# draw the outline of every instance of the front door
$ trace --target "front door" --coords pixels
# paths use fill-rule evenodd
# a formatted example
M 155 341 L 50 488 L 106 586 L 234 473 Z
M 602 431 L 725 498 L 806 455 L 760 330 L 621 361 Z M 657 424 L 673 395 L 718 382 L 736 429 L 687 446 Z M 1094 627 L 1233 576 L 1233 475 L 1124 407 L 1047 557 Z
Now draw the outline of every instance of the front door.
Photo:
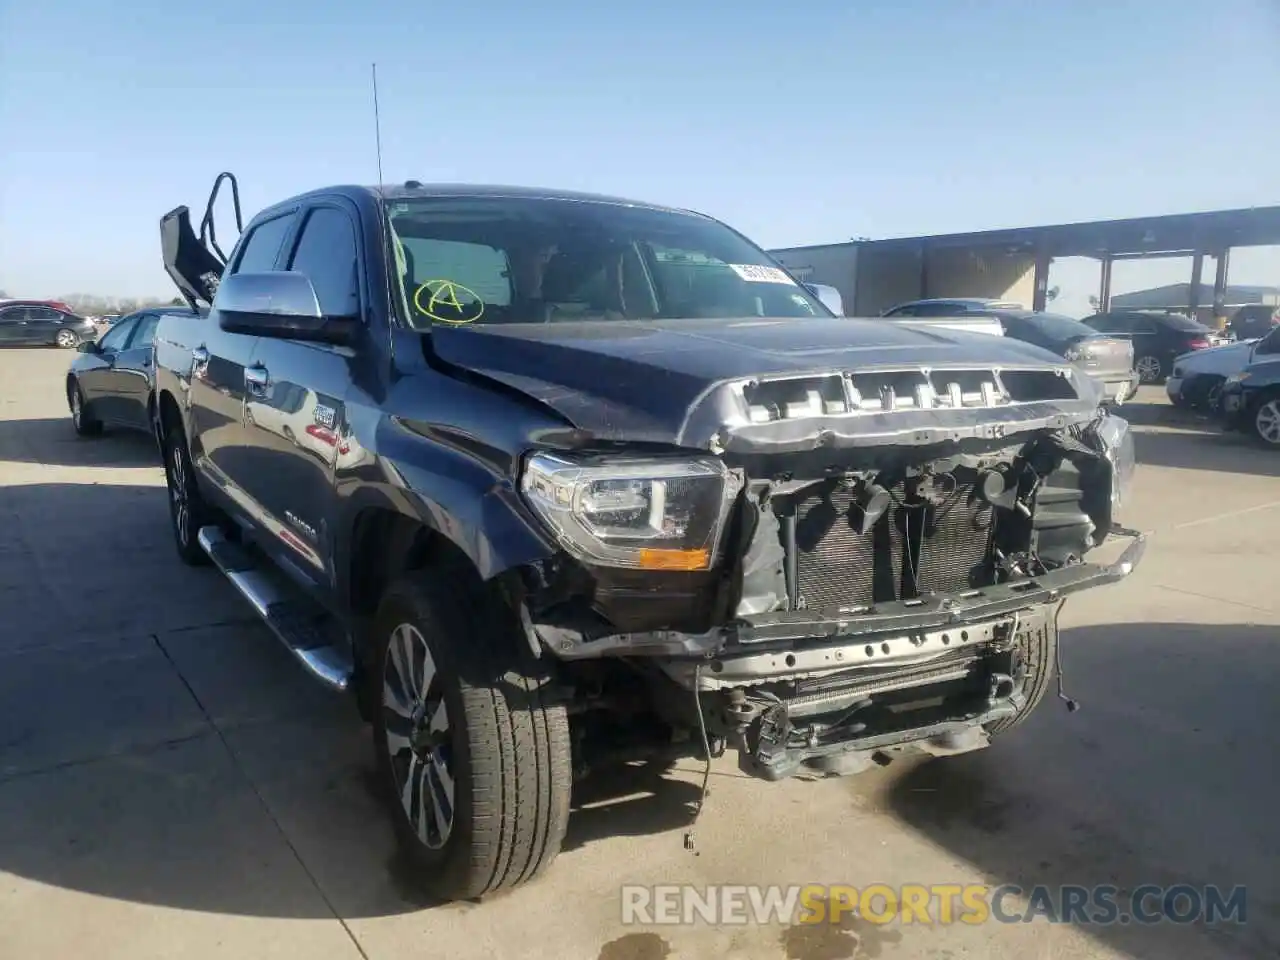
M 354 352 L 349 348 L 262 337 L 253 356 L 246 395 L 247 444 L 260 467 L 245 479 L 248 494 L 277 538 L 276 549 L 317 582 L 325 582 L 331 574 L 330 530 L 326 522 L 331 512 L 336 459 L 345 416 L 344 401 L 350 380 Z M 309 209 L 284 268 L 307 275 L 314 286 L 321 309 L 327 316 L 360 316 L 357 213 L 352 206 L 336 201 Z
M 252 515 L 254 506 L 244 491 L 259 465 L 246 443 L 245 408 L 246 375 L 259 338 L 221 330 L 216 295 L 206 320 L 201 326 L 206 338 L 193 346 L 189 397 L 191 413 L 190 447 L 195 467 L 215 485 L 231 505 Z M 274 270 L 285 238 L 291 231 L 295 217 L 292 212 L 252 225 L 233 253 L 228 274 L 269 272 Z
M 119 401 L 119 421 L 146 430 L 150 424 L 150 401 L 152 378 L 152 347 L 160 313 L 150 312 L 141 316 L 127 345 L 116 358 L 114 376 L 115 388 Z
M 120 378 L 115 367 L 125 349 L 138 321 L 138 316 L 130 316 L 119 321 L 98 340 L 96 353 L 88 355 L 85 368 L 78 373 L 78 378 L 85 402 L 90 406 L 94 418 L 113 423 L 119 422 L 122 417 L 122 406 L 120 392 Z

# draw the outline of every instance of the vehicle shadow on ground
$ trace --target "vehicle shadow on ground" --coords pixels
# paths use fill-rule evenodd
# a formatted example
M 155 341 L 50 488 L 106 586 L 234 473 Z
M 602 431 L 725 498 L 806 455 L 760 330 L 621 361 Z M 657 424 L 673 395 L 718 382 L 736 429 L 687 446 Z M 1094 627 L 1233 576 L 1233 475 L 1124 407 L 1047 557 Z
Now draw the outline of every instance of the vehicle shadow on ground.
M 1222 626 L 1164 623 L 1076 628 L 1065 633 L 1066 679 L 1084 706 L 1070 715 L 1050 696 L 1035 716 L 986 751 L 912 765 L 886 784 L 881 799 L 888 810 L 942 848 L 978 867 L 993 885 L 1014 883 L 1029 893 L 1035 885 L 1116 885 L 1122 912 L 1129 908 L 1123 894 L 1145 884 L 1219 886 L 1227 896 L 1235 885 L 1247 886 L 1247 922 L 1206 925 L 1117 923 L 1086 927 L 1102 944 L 1139 960 L 1201 960 L 1206 956 L 1272 957 L 1280 955 L 1280 904 L 1275 887 L 1275 864 L 1280 861 L 1280 823 L 1273 810 L 1280 774 L 1263 758 L 1274 755 L 1274 732 L 1280 720 L 1280 700 L 1273 692 L 1280 670 L 1280 630 L 1270 626 Z M 1020 916 L 1026 902 L 1009 897 L 1003 911 Z
M 393 916 L 426 908 L 470 909 L 433 902 L 417 874 L 396 852 L 384 792 L 374 771 L 372 737 L 351 700 L 312 681 L 213 569 L 184 567 L 173 554 L 164 489 L 149 486 L 87 483 L 18 484 L 0 490 L 0 678 L 0 869 L 13 889 L 28 881 L 116 900 L 228 915 L 308 918 Z M 602 768 L 575 786 L 566 850 L 614 838 L 677 830 L 689 824 L 698 790 L 684 768 L 674 775 L 664 762 Z M 78 570 L 76 592 L 68 595 L 63 570 Z M 0 918 L 13 901 L 0 889 Z
M 0 420 L 0 461 L 35 463 L 56 466 L 132 467 L 160 466 L 162 462 L 155 440 L 142 432 L 108 427 L 101 435 L 94 437 L 79 437 L 75 433 L 69 412 L 66 417 L 22 420 Z

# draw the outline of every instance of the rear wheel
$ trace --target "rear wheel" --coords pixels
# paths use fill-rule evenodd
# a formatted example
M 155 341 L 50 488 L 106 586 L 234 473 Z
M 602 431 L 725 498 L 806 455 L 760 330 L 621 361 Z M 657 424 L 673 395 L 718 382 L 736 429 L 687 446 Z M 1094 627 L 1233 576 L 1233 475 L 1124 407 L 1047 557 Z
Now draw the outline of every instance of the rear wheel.
M 1252 426 L 1255 437 L 1266 446 L 1280 449 L 1280 391 L 1273 390 L 1259 398 L 1253 406 Z
M 570 744 L 566 709 L 554 699 L 551 675 L 525 651 L 518 622 L 505 606 L 493 602 L 466 574 L 435 570 L 393 584 L 382 598 L 375 621 L 372 690 L 375 753 L 399 844 L 432 894 L 446 900 L 470 899 L 532 880 L 548 867 L 560 850 L 567 825 L 571 787 Z
M 197 485 L 184 434 L 180 427 L 173 425 L 167 431 L 165 450 L 165 469 L 172 526 L 176 548 L 181 560 L 190 566 L 204 566 L 210 559 L 196 539 L 200 528 L 211 521 L 212 511 L 205 505 Z
M 68 401 L 71 412 L 74 429 L 77 435 L 84 437 L 95 436 L 101 433 L 103 424 L 89 414 L 81 387 L 72 379 L 68 384 Z
M 71 349 L 76 347 L 80 342 L 80 338 L 73 330 L 67 329 L 59 329 L 55 336 L 55 342 L 58 347 L 66 349 Z
M 1165 376 L 1164 364 L 1160 357 L 1153 355 L 1141 355 L 1135 362 L 1135 368 L 1142 384 L 1155 384 L 1161 381 Z

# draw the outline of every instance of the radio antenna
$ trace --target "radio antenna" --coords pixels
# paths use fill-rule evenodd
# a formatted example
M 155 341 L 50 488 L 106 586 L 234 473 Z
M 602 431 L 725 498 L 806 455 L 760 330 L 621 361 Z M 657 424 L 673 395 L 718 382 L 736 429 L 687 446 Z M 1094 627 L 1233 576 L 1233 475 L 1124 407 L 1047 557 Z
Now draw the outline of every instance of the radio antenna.
M 372 63 L 372 81 L 373 101 L 375 120 L 375 135 L 378 173 L 378 184 L 380 192 L 383 184 L 382 153 L 381 145 L 377 77 L 377 70 L 376 63 Z

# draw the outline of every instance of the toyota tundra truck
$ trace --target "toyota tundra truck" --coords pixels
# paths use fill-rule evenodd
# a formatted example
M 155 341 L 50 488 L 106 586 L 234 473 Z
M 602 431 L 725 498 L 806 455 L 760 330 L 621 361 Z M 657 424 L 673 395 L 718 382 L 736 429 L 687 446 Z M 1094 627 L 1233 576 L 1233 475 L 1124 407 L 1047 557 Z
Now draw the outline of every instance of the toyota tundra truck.
M 1058 615 L 1067 595 L 1122 580 L 1142 558 L 1145 537 L 1121 525 L 1136 464 L 1128 423 L 1104 407 L 1097 383 L 1058 356 L 1016 339 L 838 316 L 753 242 L 709 216 L 635 201 L 549 190 L 410 183 L 318 189 L 258 212 L 224 256 L 206 212 L 198 237 L 186 206 L 161 218 L 164 265 L 186 299 L 208 314 L 163 317 L 155 335 L 156 435 L 164 451 L 172 530 L 181 561 L 219 570 L 310 674 L 351 697 L 367 721 L 398 841 L 440 898 L 469 899 L 540 876 L 562 847 L 575 781 L 625 757 L 689 758 L 706 764 L 728 751 L 748 774 L 772 782 L 802 771 L 842 775 L 909 750 L 941 755 L 978 749 L 1022 723 L 1042 701 L 1057 670 Z M 1088 556 L 1111 540 L 1108 562 Z

